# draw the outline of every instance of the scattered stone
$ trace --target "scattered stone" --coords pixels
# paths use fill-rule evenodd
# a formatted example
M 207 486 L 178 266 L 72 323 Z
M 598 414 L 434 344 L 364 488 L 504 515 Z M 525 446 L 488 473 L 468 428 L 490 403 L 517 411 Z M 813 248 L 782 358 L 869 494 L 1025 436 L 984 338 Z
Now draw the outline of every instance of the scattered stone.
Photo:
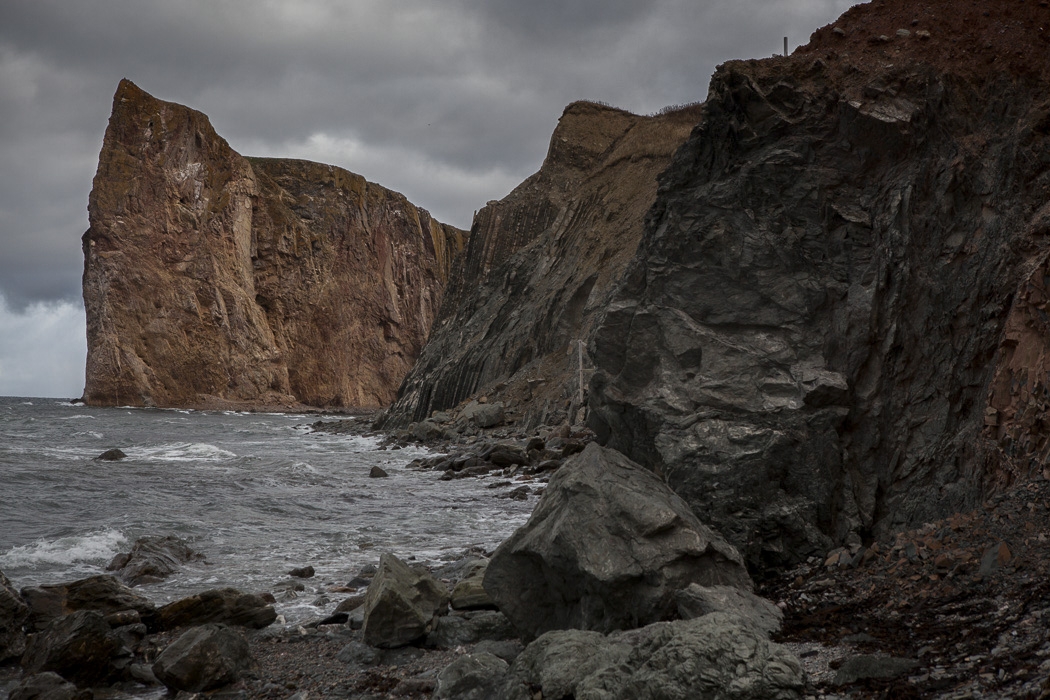
M 886 679 L 898 677 L 910 671 L 918 666 L 918 662 L 911 659 L 906 659 L 883 655 L 861 655 L 847 658 L 838 670 L 834 681 L 835 685 L 847 685 L 863 679 Z
M 204 555 L 192 549 L 186 541 L 174 536 L 148 536 L 137 539 L 129 552 L 116 555 L 107 566 L 107 571 L 116 571 L 119 578 L 129 586 L 159 582 L 177 571 L 186 563 L 204 560 Z
M 26 673 L 33 674 L 48 671 L 57 673 L 67 680 L 84 685 L 102 684 L 112 679 L 117 671 L 113 663 L 123 647 L 119 638 L 105 621 L 101 614 L 92 610 L 81 610 L 52 621 L 40 632 L 29 636 L 21 664 Z
M 309 565 L 307 566 L 298 568 L 294 568 L 288 572 L 289 576 L 297 578 L 311 578 L 316 574 L 314 567 Z
M 736 550 L 698 520 L 686 504 L 655 475 L 614 451 L 591 444 L 552 477 L 546 490 L 528 522 L 495 550 L 484 578 L 484 588 L 527 640 L 551 629 L 574 628 L 607 631 L 636 627 L 669 617 L 675 608 L 675 592 L 696 581 L 707 585 L 731 585 L 750 590 L 753 585 Z
M 236 632 L 222 624 L 208 624 L 188 630 L 166 648 L 158 657 L 152 668 L 154 675 L 169 689 L 194 693 L 221 687 L 236 681 L 248 666 L 251 660 L 248 643 Z
M 911 31 L 906 29 L 901 28 L 896 31 L 896 36 L 900 38 L 909 38 L 911 35 Z
M 126 454 L 119 449 L 115 448 L 105 451 L 96 457 L 95 460 L 108 461 L 118 461 L 126 458 Z
M 404 646 L 425 636 L 432 628 L 434 618 L 446 610 L 448 603 L 448 592 L 444 585 L 425 572 L 413 569 L 392 554 L 386 553 L 381 556 L 378 570 L 367 590 L 364 605 L 364 620 L 363 629 L 365 642 L 373 646 L 384 648 Z
M 389 476 L 388 472 L 387 472 L 378 466 L 374 466 L 370 468 L 369 477 L 372 478 L 383 478 Z
M 433 696 L 435 700 L 488 700 L 499 696 L 498 689 L 503 685 L 509 667 L 506 661 L 492 654 L 486 653 L 477 653 L 461 657 L 441 671 L 438 675 L 437 685 Z
M 929 40 L 931 37 L 931 33 L 927 30 L 916 30 L 916 36 L 921 40 Z
M 677 610 L 681 619 L 692 619 L 716 612 L 723 612 L 738 615 L 748 624 L 767 635 L 780 633 L 783 622 L 783 612 L 775 604 L 748 591 L 728 586 L 717 586 L 705 587 L 694 583 L 676 593 Z
M 23 627 L 29 618 L 30 612 L 28 607 L 3 573 L 0 571 L 0 663 L 12 658 L 19 658 L 24 651 L 26 642 Z
M 273 623 L 277 616 L 273 607 L 261 595 L 244 593 L 232 588 L 225 588 L 205 591 L 171 603 L 160 608 L 157 612 L 158 625 L 161 629 L 170 630 L 178 627 L 200 625 L 208 623 L 220 623 L 257 629 L 263 628 Z

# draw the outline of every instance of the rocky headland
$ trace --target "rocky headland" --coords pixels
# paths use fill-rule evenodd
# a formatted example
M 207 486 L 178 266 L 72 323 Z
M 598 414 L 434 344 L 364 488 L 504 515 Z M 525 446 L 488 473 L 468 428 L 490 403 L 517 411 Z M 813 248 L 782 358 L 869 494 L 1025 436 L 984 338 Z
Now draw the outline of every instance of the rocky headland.
M 400 195 L 339 168 L 298 160 L 246 158 L 235 152 L 201 112 L 154 98 L 126 79 L 118 86 L 89 202 L 90 227 L 83 239 L 85 262 L 83 289 L 87 318 L 88 352 L 84 401 L 90 405 L 281 407 L 296 406 L 374 408 L 388 405 L 425 342 L 441 301 L 453 258 L 465 243 L 465 232 L 440 223 Z

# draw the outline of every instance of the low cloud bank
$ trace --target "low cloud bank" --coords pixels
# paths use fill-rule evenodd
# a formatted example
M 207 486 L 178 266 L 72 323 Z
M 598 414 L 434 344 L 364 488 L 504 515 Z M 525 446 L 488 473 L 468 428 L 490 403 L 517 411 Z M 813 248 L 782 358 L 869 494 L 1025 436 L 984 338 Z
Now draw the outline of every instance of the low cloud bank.
M 67 301 L 34 303 L 21 310 L 11 308 L 4 297 L 0 295 L 0 396 L 56 397 L 69 398 L 82 396 L 84 384 L 84 370 L 86 358 L 86 318 L 82 304 Z

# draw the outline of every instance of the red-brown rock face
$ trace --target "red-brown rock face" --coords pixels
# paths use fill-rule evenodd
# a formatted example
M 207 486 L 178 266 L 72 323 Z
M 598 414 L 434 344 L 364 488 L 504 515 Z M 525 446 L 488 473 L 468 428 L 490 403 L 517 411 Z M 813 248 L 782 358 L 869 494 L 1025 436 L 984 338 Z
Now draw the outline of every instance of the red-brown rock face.
M 85 268 L 83 285 L 89 335 L 85 398 L 89 404 L 179 406 L 308 404 L 322 406 L 376 407 L 389 403 L 426 339 L 439 304 L 452 258 L 464 244 L 466 233 L 437 222 L 400 195 L 338 168 L 303 161 L 243 158 L 214 132 L 205 114 L 154 98 L 125 79 L 118 88 L 89 203 L 90 228 L 84 237 Z

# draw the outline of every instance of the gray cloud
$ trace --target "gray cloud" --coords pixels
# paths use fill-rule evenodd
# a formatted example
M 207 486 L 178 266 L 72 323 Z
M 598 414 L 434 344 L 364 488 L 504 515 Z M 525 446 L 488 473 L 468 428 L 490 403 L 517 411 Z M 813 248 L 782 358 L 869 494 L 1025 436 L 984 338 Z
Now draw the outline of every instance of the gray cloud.
M 0 290 L 15 313 L 31 312 L 33 302 L 78 301 L 81 266 L 79 238 L 87 226 L 86 205 L 114 90 L 123 76 L 160 98 L 186 104 L 208 114 L 219 133 L 243 154 L 309 158 L 341 166 L 403 193 L 442 220 L 464 227 L 484 201 L 502 196 L 541 165 L 551 132 L 565 105 L 577 99 L 601 100 L 639 113 L 704 99 L 713 66 L 730 58 L 764 57 L 780 50 L 785 34 L 797 45 L 852 4 L 847 0 L 544 0 L 524 4 L 515 0 L 128 0 L 5 0 L 0 12 Z

